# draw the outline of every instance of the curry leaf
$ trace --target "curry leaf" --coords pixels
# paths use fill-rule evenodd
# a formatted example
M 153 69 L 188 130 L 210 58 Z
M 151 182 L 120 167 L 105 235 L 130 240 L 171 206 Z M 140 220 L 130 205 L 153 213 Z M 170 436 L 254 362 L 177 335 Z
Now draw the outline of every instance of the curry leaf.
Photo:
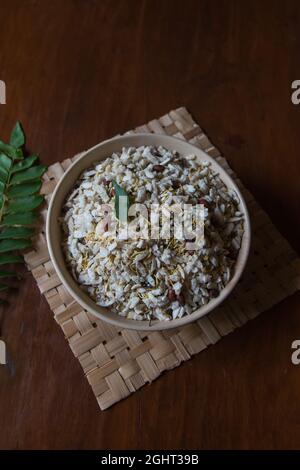
M 0 278 L 15 277 L 19 277 L 19 274 L 17 273 L 11 272 L 0 270 Z
M 0 140 L 0 151 L 7 155 L 9 157 L 13 159 L 18 159 L 23 158 L 23 151 L 22 153 L 21 149 L 16 149 L 14 146 L 7 144 Z
M 41 177 L 46 170 L 46 166 L 37 164 L 38 159 L 37 155 L 32 155 L 24 158 L 23 149 L 25 142 L 25 136 L 21 124 L 17 122 L 11 134 L 9 145 L 0 140 L 0 265 L 4 265 L 24 262 L 21 252 L 32 245 L 31 239 L 35 231 L 31 226 L 37 221 L 38 216 L 35 210 L 44 200 L 43 196 L 38 194 L 42 184 Z M 0 278 L 4 278 L 15 277 L 20 278 L 19 274 L 12 271 L 0 270 Z M 0 291 L 9 289 L 9 286 L 5 284 L 0 284 Z
M 15 173 L 26 169 L 32 166 L 34 162 L 38 159 L 38 156 L 36 155 L 31 155 L 33 156 L 26 157 L 24 160 L 20 161 L 14 165 L 11 171 L 11 173 Z
M 115 192 L 115 207 L 116 217 L 122 222 L 126 222 L 128 217 L 129 196 L 125 190 L 120 186 L 119 187 L 118 183 L 114 180 L 112 181 Z
M 8 175 L 5 169 L 1 167 L 0 168 L 0 179 L 1 183 L 3 183 L 4 185 L 4 187 L 7 181 Z
M 11 287 L 5 284 L 0 284 L 0 292 L 6 290 L 10 289 Z
M 12 164 L 12 160 L 3 153 L 0 153 L 0 168 L 8 174 L 9 170 L 11 169 Z
M 23 263 L 24 261 L 22 256 L 18 255 L 5 254 L 1 254 L 0 257 L 0 265 L 11 264 Z
M 8 179 L 10 169 L 12 165 L 12 160 L 3 153 L 0 153 L 0 178 L 1 184 L 3 187 L 4 189 L 6 183 Z
M 25 143 L 25 136 L 21 125 L 20 122 L 17 121 L 17 122 L 13 130 L 12 131 L 10 139 L 10 145 L 11 145 L 18 149 L 18 148 L 22 147 Z
M 18 172 L 13 175 L 10 181 L 10 185 L 15 185 L 21 183 L 32 181 L 40 178 L 46 170 L 48 168 L 44 165 L 38 165 L 27 169 L 23 171 Z
M 7 194 L 8 198 L 12 198 L 19 197 L 28 196 L 38 192 L 42 186 L 42 182 L 38 180 L 33 182 L 29 183 L 20 184 L 12 187 L 8 190 Z M 1 192 L 1 181 L 0 183 L 0 194 Z
M 21 197 L 14 199 L 10 201 L 9 202 L 6 209 L 6 213 L 21 213 L 25 212 L 30 211 L 37 208 L 43 201 L 44 200 L 43 196 L 39 195 L 30 195 L 32 196 Z
M 6 239 L 8 240 L 4 240 L 0 241 L 0 253 L 3 253 L 17 250 L 21 250 L 27 248 L 33 244 L 30 240 L 20 239 Z
M 32 237 L 35 231 L 34 228 L 25 227 L 19 226 L 21 227 L 4 227 L 0 233 L 0 239 L 7 239 L 16 238 L 14 239 L 23 238 L 28 238 Z
M 9 214 L 5 216 L 4 217 L 2 221 L 2 225 L 7 226 L 26 226 L 34 224 L 37 221 L 38 215 L 32 212 L 27 212 L 29 213 L 25 213 Z

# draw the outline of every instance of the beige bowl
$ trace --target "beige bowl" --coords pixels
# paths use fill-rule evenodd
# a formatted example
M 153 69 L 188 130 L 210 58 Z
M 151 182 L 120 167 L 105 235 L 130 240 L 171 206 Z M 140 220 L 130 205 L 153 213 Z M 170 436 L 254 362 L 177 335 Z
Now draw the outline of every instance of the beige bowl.
M 201 150 L 188 143 L 170 136 L 153 134 L 138 134 L 118 137 L 108 140 L 92 148 L 82 155 L 66 172 L 58 184 L 51 199 L 48 212 L 46 233 L 50 256 L 57 273 L 63 284 L 75 300 L 85 309 L 99 318 L 120 328 L 140 330 L 160 330 L 183 326 L 202 317 L 222 303 L 237 283 L 244 269 L 248 255 L 250 243 L 250 222 L 246 204 L 238 188 L 231 178 L 218 163 Z M 105 159 L 114 152 L 121 151 L 122 147 L 137 147 L 143 145 L 163 146 L 171 150 L 175 150 L 183 155 L 195 154 L 199 161 L 210 161 L 213 169 L 217 171 L 228 187 L 234 189 L 240 198 L 240 210 L 245 214 L 245 230 L 239 255 L 236 263 L 234 275 L 230 281 L 217 297 L 191 314 L 178 319 L 167 321 L 153 321 L 149 327 L 149 321 L 142 321 L 127 319 L 105 308 L 99 306 L 84 292 L 80 288 L 67 269 L 61 246 L 61 231 L 58 220 L 65 199 L 73 187 L 80 174 L 95 163 Z

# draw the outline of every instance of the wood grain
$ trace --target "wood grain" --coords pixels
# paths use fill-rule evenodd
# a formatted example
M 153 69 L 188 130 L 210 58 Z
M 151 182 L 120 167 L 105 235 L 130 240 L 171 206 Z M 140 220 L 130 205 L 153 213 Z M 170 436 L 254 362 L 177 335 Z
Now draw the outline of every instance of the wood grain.
M 49 163 L 60 160 L 115 134 L 136 126 L 181 105 L 186 105 L 296 250 L 300 251 L 299 232 L 300 164 L 298 151 L 300 107 L 291 104 L 291 81 L 299 79 L 300 21 L 300 4 L 295 1 L 254 1 L 247 4 L 236 1 L 155 1 L 85 1 L 81 0 L 41 1 L 1 0 L 0 11 L 3 21 L 0 31 L 0 77 L 7 85 L 7 105 L 0 105 L 1 138 L 6 138 L 16 119 L 21 120 L 26 130 L 30 149 L 39 152 L 44 162 Z M 0 368 L 0 448 L 38 449 L 103 448 L 206 448 L 300 448 L 299 417 L 300 369 L 290 363 L 291 342 L 299 336 L 300 326 L 299 312 L 300 294 L 293 296 L 213 347 L 106 412 L 99 412 L 87 382 L 52 317 L 31 276 L 27 274 L 17 294 L 12 296 L 2 318 L 1 332 L 8 345 L 12 366 L 10 371 Z

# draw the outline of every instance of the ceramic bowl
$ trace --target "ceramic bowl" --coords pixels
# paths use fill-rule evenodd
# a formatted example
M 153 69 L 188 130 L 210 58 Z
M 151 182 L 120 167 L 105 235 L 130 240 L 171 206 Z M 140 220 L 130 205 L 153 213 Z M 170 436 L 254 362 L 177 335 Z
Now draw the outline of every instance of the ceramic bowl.
M 100 319 L 120 328 L 151 331 L 168 329 L 182 326 L 197 320 L 210 312 L 223 302 L 230 294 L 240 278 L 245 267 L 249 251 L 250 241 L 250 224 L 248 212 L 244 199 L 239 189 L 232 179 L 218 163 L 207 154 L 198 148 L 180 139 L 165 135 L 149 134 L 134 134 L 113 138 L 103 142 L 87 151 L 74 163 L 67 170 L 57 185 L 51 199 L 48 212 L 46 233 L 49 252 L 53 264 L 60 279 L 73 298 L 86 310 Z M 119 152 L 124 147 L 137 147 L 144 145 L 160 146 L 177 151 L 183 155 L 195 154 L 199 162 L 204 161 L 211 161 L 211 167 L 218 172 L 227 187 L 234 189 L 240 198 L 240 209 L 245 216 L 244 233 L 241 247 L 235 268 L 233 277 L 221 292 L 218 297 L 213 299 L 207 304 L 199 308 L 191 314 L 178 319 L 167 321 L 152 321 L 150 325 L 148 321 L 141 321 L 124 318 L 106 308 L 98 306 L 78 285 L 67 268 L 61 244 L 61 229 L 58 220 L 61 214 L 61 209 L 67 196 L 70 192 L 81 173 L 95 163 L 105 159 L 114 152 Z

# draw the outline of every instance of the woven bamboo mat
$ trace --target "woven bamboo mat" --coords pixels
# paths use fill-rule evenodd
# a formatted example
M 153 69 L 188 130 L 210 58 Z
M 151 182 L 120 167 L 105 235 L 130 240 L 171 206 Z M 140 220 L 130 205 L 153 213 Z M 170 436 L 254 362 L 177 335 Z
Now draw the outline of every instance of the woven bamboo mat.
M 74 355 L 80 363 L 101 409 L 106 409 L 157 378 L 166 370 L 174 368 L 249 321 L 300 288 L 300 260 L 288 243 L 275 228 L 269 218 L 252 196 L 244 187 L 223 158 L 185 108 L 181 107 L 130 132 L 144 132 L 165 133 L 182 138 L 199 147 L 218 161 L 235 180 L 242 191 L 247 202 L 252 223 L 252 246 L 248 264 L 245 272 L 230 298 L 221 306 L 205 317 L 190 325 L 177 329 L 149 333 L 118 329 L 95 318 L 84 310 L 69 294 L 62 285 L 49 258 L 43 227 L 35 241 L 34 250 L 25 255 L 26 263 L 36 280 L 41 293 L 45 296 L 54 315 L 54 318 L 63 331 Z M 54 188 L 66 169 L 78 156 L 51 165 L 45 176 L 42 190 L 48 203 Z M 46 217 L 47 207 L 43 212 L 43 222 Z

